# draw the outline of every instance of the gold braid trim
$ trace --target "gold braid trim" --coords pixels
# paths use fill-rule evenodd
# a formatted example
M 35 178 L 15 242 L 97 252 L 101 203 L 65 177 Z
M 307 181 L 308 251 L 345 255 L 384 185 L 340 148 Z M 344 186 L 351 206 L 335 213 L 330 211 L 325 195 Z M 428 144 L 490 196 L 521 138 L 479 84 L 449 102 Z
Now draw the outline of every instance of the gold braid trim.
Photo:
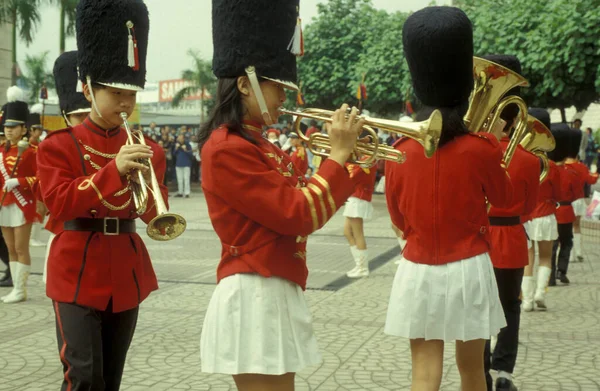
M 91 187 L 96 193 L 100 201 L 104 206 L 110 210 L 115 211 L 119 211 L 128 208 L 131 202 L 131 194 L 127 201 L 123 205 L 119 206 L 114 205 L 106 201 L 103 197 L 100 191 L 97 187 L 93 180 L 96 174 L 93 174 L 91 177 L 85 180 L 78 186 L 78 190 L 83 191 L 88 189 Z
M 111 154 L 105 153 L 98 151 L 91 147 L 87 145 L 83 144 L 84 143 L 80 140 L 79 139 L 80 144 L 84 147 L 85 150 L 95 155 L 96 155 L 109 159 L 113 159 L 118 155 L 116 154 Z

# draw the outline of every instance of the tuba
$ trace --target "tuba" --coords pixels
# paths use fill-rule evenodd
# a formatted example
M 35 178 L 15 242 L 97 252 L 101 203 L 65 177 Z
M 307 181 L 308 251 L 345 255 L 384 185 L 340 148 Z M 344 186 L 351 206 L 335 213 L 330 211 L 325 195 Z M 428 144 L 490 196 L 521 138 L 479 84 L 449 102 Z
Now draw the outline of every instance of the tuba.
M 540 183 L 545 180 L 549 173 L 549 163 L 546 153 L 555 149 L 556 142 L 550 130 L 540 121 L 536 118 L 528 114 L 527 131 L 524 136 L 520 141 L 520 145 L 525 149 L 537 156 L 542 161 L 542 168 L 540 178 Z
M 474 77 L 475 81 L 473 90 L 471 94 L 468 110 L 464 118 L 465 123 L 471 132 L 491 132 L 504 109 L 511 104 L 517 105 L 520 109 L 511 140 L 504 154 L 504 161 L 508 167 L 519 142 L 524 136 L 527 131 L 527 104 L 518 96 L 503 97 L 507 92 L 516 87 L 529 87 L 529 82 L 519 74 L 499 64 L 475 56 L 473 60 Z
M 415 140 L 421 144 L 427 157 L 431 157 L 437 148 L 441 134 L 442 126 L 442 115 L 439 110 L 435 110 L 427 121 L 412 123 L 366 117 L 356 117 L 364 119 L 365 123 L 363 129 L 369 134 L 370 142 L 366 142 L 361 140 L 357 141 L 354 155 L 367 156 L 367 160 L 360 160 L 355 156 L 351 157 L 350 162 L 364 166 L 370 166 L 378 160 L 384 160 L 401 163 L 407 159 L 403 153 L 389 146 L 380 144 L 375 128 L 402 135 Z M 300 128 L 300 122 L 303 117 L 331 123 L 334 111 L 311 108 L 297 112 L 280 109 L 280 113 L 295 116 L 294 130 L 307 145 L 309 149 L 315 156 L 328 157 L 331 151 L 329 136 L 325 134 L 316 133 L 307 138 Z
M 174 239 L 181 235 L 185 231 L 187 223 L 183 217 L 177 214 L 169 213 L 161 194 L 159 184 L 153 167 L 149 159 L 141 159 L 140 163 L 145 164 L 149 169 L 151 182 L 148 186 L 143 174 L 140 170 L 135 170 L 132 174 L 137 180 L 130 180 L 129 184 L 137 214 L 142 215 L 148 210 L 149 192 L 152 194 L 157 212 L 157 216 L 150 221 L 147 226 L 147 233 L 150 238 L 160 241 L 166 241 Z M 147 145 L 142 133 L 134 134 L 129 126 L 127 113 L 124 112 L 120 114 L 128 138 L 127 145 L 132 145 L 136 143 Z

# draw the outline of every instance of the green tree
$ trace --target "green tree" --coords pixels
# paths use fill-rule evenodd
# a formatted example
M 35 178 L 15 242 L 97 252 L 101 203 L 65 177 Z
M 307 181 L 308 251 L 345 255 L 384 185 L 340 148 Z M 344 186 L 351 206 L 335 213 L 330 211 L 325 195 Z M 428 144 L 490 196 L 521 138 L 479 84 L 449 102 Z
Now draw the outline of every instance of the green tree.
M 456 3 L 469 15 L 474 25 L 475 55 L 496 54 L 507 54 L 516 55 L 522 63 L 524 76 L 530 81 L 531 87 L 523 90 L 523 95 L 528 104 L 535 106 L 561 109 L 565 121 L 564 109 L 574 105 L 578 111 L 586 109 L 590 104 L 600 99 L 600 5 L 600 0 L 579 1 L 575 0 L 530 0 L 525 3 L 519 0 L 461 0 Z
M 59 8 L 59 48 L 61 54 L 65 52 L 65 47 L 66 37 L 73 36 L 75 32 L 76 12 L 76 7 L 80 0 L 50 0 L 51 2 L 56 4 Z
M 26 56 L 25 65 L 25 71 L 21 78 L 25 87 L 30 91 L 29 102 L 31 104 L 37 103 L 41 88 L 44 86 L 50 89 L 54 89 L 54 79 L 51 71 L 46 69 L 46 65 L 48 57 L 48 52 L 45 52 L 37 56 Z
M 39 6 L 40 0 L 3 0 L 0 4 L 0 24 L 5 23 L 12 23 L 12 60 L 13 64 L 12 75 L 12 83 L 15 84 L 17 79 L 17 36 L 20 36 L 28 45 L 32 42 L 37 26 L 40 21 Z
M 201 122 L 204 122 L 204 114 L 205 110 L 204 106 L 205 100 L 205 93 L 209 92 L 214 98 L 215 92 L 216 79 L 212 72 L 212 63 L 201 58 L 199 54 L 193 50 L 189 50 L 188 55 L 193 59 L 193 68 L 182 71 L 182 79 L 191 82 L 190 86 L 184 88 L 177 92 L 173 99 L 172 106 L 177 108 L 183 99 L 190 95 L 200 93 L 201 97 L 200 104 L 200 108 Z
M 299 77 L 303 83 L 303 90 L 308 106 L 330 109 L 338 107 L 343 103 L 356 104 L 356 89 L 361 78 L 361 70 L 358 64 L 370 38 L 381 34 L 384 27 L 382 21 L 387 18 L 387 13 L 383 11 L 377 11 L 372 5 L 371 0 L 331 0 L 325 4 L 318 4 L 318 16 L 304 29 L 305 54 L 298 63 L 299 71 Z M 370 73 L 366 83 L 370 92 Z

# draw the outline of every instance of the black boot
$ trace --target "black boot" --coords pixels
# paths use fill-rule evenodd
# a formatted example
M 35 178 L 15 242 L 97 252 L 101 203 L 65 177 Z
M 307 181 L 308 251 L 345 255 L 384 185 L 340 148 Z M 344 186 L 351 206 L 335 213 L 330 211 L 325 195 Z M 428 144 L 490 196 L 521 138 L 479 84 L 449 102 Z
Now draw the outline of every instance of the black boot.
M 12 278 L 10 271 L 10 268 L 7 268 L 4 275 L 0 280 L 0 287 L 13 287 L 13 283 Z
M 518 391 L 517 387 L 514 384 L 511 380 L 504 378 L 498 378 L 496 382 L 496 391 Z
M 570 282 L 571 281 L 567 278 L 566 274 L 560 271 L 557 272 L 557 277 L 561 283 L 565 284 L 569 284 Z

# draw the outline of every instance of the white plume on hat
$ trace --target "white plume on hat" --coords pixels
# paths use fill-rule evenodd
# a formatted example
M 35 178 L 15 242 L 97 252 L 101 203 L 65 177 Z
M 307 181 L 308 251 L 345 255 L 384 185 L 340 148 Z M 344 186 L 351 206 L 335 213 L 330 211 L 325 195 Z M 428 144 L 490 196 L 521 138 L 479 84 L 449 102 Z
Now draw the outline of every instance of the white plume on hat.
M 17 86 L 12 86 L 7 89 L 7 90 L 6 94 L 8 103 L 9 102 L 15 102 L 20 101 L 24 102 L 25 100 L 25 94 L 23 90 Z
M 42 114 L 43 109 L 43 105 L 41 103 L 37 103 L 32 106 L 31 107 L 29 110 L 31 114 Z

